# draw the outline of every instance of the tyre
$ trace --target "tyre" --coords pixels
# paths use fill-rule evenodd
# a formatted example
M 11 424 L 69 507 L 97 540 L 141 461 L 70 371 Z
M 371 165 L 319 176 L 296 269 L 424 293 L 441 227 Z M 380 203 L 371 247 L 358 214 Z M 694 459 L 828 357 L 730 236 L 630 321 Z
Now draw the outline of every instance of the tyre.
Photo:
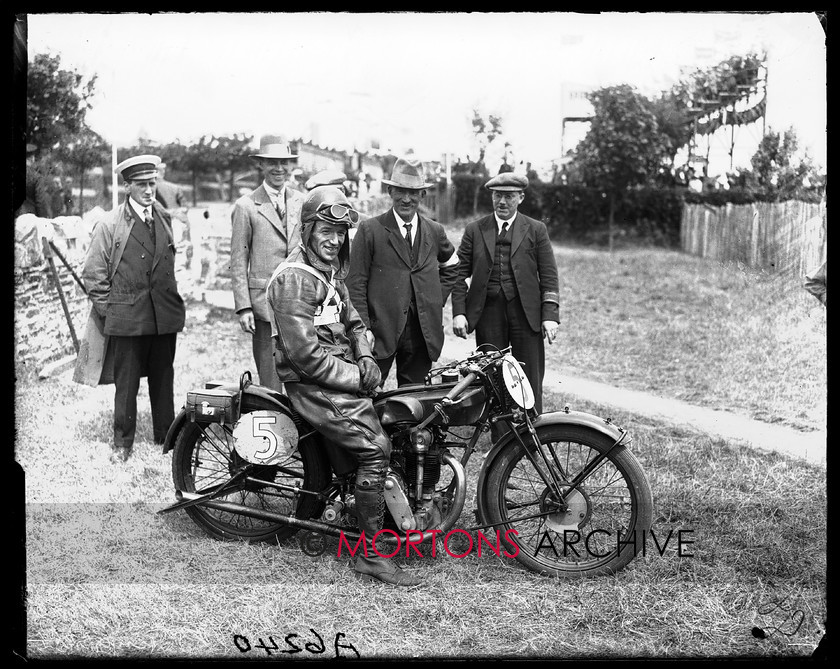
M 492 530 L 499 530 L 508 556 L 512 556 L 529 569 L 544 575 L 564 577 L 586 577 L 616 572 L 630 562 L 641 547 L 652 521 L 652 496 L 645 473 L 634 455 L 620 444 L 572 491 L 569 485 L 582 470 L 600 454 L 607 452 L 614 442 L 610 437 L 588 427 L 572 425 L 552 425 L 537 430 L 541 454 L 530 448 L 544 475 L 554 472 L 563 500 L 545 482 L 523 446 L 514 440 L 501 450 L 490 464 L 485 487 L 479 494 L 482 516 Z
M 323 505 L 314 495 L 302 494 L 269 486 L 272 482 L 300 487 L 314 491 L 321 491 L 329 482 L 330 468 L 319 446 L 308 439 L 300 442 L 299 447 L 287 460 L 276 465 L 251 466 L 234 451 L 231 425 L 188 423 L 180 433 L 175 443 L 172 460 L 173 481 L 178 491 L 202 493 L 230 480 L 231 476 L 246 466 L 252 469 L 247 473 L 251 481 L 244 481 L 229 492 L 218 496 L 214 500 L 242 505 L 265 511 L 304 518 L 320 515 Z M 256 518 L 232 511 L 215 509 L 199 505 L 184 508 L 188 515 L 212 537 L 223 540 L 269 541 L 282 540 L 295 534 L 296 529 L 277 522 Z M 276 406 L 260 398 L 244 395 L 241 414 L 259 410 L 275 410 Z

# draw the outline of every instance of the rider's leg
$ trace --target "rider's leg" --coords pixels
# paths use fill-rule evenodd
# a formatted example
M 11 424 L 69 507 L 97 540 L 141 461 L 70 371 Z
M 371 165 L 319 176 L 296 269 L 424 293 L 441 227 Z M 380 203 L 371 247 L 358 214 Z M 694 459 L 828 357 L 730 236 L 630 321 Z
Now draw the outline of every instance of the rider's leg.
M 288 397 L 299 414 L 329 440 L 352 453 L 357 461 L 355 501 L 359 526 L 364 532 L 367 544 L 367 558 L 363 553 L 357 553 L 355 569 L 361 575 L 397 585 L 413 585 L 418 583 L 389 559 L 378 556 L 372 546 L 373 536 L 382 528 L 384 516 L 384 483 L 390 457 L 391 443 L 381 426 L 371 399 L 299 382 L 285 384 Z

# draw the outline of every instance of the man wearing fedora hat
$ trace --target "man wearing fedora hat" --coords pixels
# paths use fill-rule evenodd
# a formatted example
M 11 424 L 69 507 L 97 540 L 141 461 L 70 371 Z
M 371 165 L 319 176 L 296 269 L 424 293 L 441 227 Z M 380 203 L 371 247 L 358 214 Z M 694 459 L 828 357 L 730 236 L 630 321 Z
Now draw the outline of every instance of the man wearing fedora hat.
M 528 186 L 528 177 L 511 172 L 504 172 L 490 179 L 484 187 L 492 191 L 494 213 L 467 224 L 458 249 L 459 262 L 457 280 L 452 291 L 453 332 L 457 337 L 466 338 L 474 329 L 477 345 L 490 344 L 502 349 L 511 346 L 513 356 L 522 364 L 533 389 L 536 410 L 542 411 L 542 388 L 545 362 L 544 337 L 550 345 L 555 338 L 559 321 L 559 282 L 556 262 L 545 224 L 517 212 Z
M 230 264 L 235 309 L 241 329 L 252 336 L 252 349 L 260 383 L 276 390 L 283 390 L 274 367 L 269 307 L 266 301 L 265 290 L 273 271 L 300 242 L 300 212 L 304 196 L 301 192 L 287 185 L 297 155 L 292 153 L 288 144 L 272 136 L 264 136 L 259 151 L 253 155 L 263 176 L 263 183 L 251 193 L 237 199 L 232 212 L 231 259 Z
M 137 412 L 137 396 L 141 377 L 147 375 L 155 443 L 162 443 L 174 418 L 173 369 L 177 335 L 185 325 L 185 305 L 178 291 L 175 276 L 175 248 L 170 215 L 155 199 L 158 156 L 140 155 L 123 160 L 116 168 L 126 183 L 127 197 L 111 216 L 95 225 L 82 272 L 82 279 L 93 304 L 84 343 L 80 348 L 74 380 L 91 385 L 114 382 L 115 386 L 112 462 L 123 462 L 130 456 L 134 444 Z
M 383 179 L 393 203 L 392 208 L 380 215 L 361 222 L 352 242 L 350 271 L 347 281 L 351 301 L 372 333 L 374 353 L 385 381 L 395 360 L 397 384 L 422 383 L 433 362 L 439 358 L 444 339 L 442 311 L 456 277 L 457 255 L 441 224 L 418 213 L 420 202 L 432 184 L 426 182 L 422 162 L 401 157 L 395 162 L 390 180 Z

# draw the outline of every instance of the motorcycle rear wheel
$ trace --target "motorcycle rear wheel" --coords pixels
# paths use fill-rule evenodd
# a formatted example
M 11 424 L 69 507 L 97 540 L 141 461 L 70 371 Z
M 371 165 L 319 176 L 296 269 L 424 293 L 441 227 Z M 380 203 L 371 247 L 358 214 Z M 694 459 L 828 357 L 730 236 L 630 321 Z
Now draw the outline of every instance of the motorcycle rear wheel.
M 173 480 L 177 490 L 199 494 L 228 481 L 239 468 L 248 465 L 235 451 L 233 445 L 232 426 L 215 424 L 203 425 L 188 423 L 176 438 L 172 459 Z M 278 522 L 256 518 L 240 513 L 195 505 L 184 508 L 188 515 L 212 537 L 223 540 L 242 540 L 254 542 L 283 540 L 295 534 L 297 529 Z M 330 468 L 319 450 L 301 441 L 298 450 L 285 461 L 277 465 L 254 467 L 249 473 L 250 477 L 263 481 L 295 485 L 309 490 L 320 491 L 329 483 Z M 315 496 L 280 490 L 249 481 L 230 492 L 218 496 L 215 500 L 233 503 L 265 511 L 304 518 L 320 515 L 323 505 Z M 276 406 L 259 398 L 245 395 L 241 414 L 259 410 L 275 410 Z
M 616 446 L 576 490 L 568 494 L 562 483 L 572 481 L 581 470 L 600 453 L 606 452 L 614 442 L 610 437 L 590 428 L 573 425 L 552 425 L 537 431 L 540 448 L 551 468 L 560 480 L 567 506 L 560 505 L 518 441 L 509 442 L 491 463 L 483 495 L 484 519 L 508 539 L 507 552 L 529 569 L 541 574 L 569 578 L 586 577 L 613 573 L 623 568 L 634 558 L 651 526 L 653 509 L 652 495 L 646 475 L 635 456 L 622 445 Z

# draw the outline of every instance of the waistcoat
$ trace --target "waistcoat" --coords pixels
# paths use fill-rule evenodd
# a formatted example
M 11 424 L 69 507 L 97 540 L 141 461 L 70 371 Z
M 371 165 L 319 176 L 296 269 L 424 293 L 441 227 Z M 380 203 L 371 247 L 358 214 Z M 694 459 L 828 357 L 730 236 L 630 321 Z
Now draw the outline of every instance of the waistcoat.
M 504 237 L 496 239 L 493 264 L 487 287 L 487 296 L 494 297 L 501 291 L 509 302 L 517 295 L 517 291 L 510 264 L 511 244 L 511 230 L 509 229 Z

